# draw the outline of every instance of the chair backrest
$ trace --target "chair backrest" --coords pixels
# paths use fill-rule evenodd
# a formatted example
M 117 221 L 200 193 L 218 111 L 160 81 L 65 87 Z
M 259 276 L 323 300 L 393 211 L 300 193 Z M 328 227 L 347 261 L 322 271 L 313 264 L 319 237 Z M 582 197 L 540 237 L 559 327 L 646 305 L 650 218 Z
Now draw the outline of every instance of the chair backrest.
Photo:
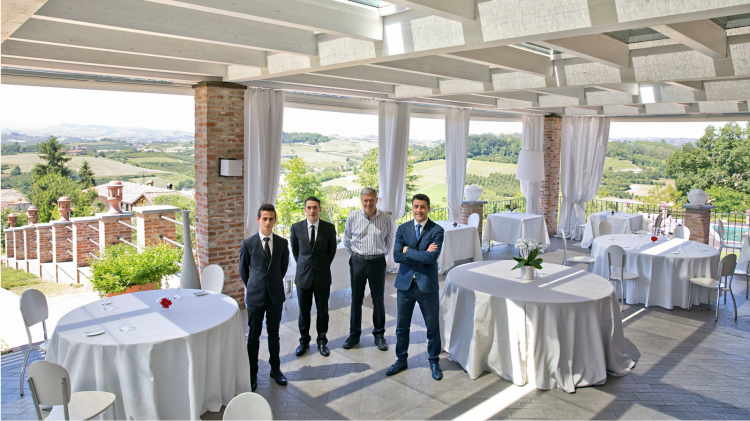
M 221 266 L 213 264 L 208 266 L 202 271 L 201 278 L 201 289 L 219 293 L 222 293 L 224 282 L 224 272 Z
M 37 361 L 29 365 L 27 373 L 28 378 L 32 380 L 33 386 L 32 393 L 35 393 L 38 404 L 45 406 L 51 405 L 51 406 L 68 404 L 70 402 L 71 392 L 70 394 L 71 387 L 69 374 L 61 365 L 46 361 Z M 62 382 L 64 380 L 66 393 L 63 395 Z M 65 396 L 65 401 L 62 396 Z
M 662 213 L 659 213 L 656 218 L 656 219 L 654 223 L 653 235 L 658 235 L 661 224 L 662 223 L 663 215 Z
M 611 245 L 606 250 L 608 258 L 608 261 L 610 268 L 619 269 L 624 269 L 626 264 L 626 260 L 627 256 L 625 250 L 621 246 L 615 245 Z
M 223 420 L 273 420 L 272 409 L 264 397 L 258 394 L 250 392 L 246 392 L 239 395 L 232 399 L 225 409 L 223 417 Z
M 42 292 L 34 289 L 30 289 L 23 292 L 20 299 L 20 309 L 25 325 L 28 327 L 32 326 L 47 319 L 48 317 L 48 307 L 46 298 Z
M 480 217 L 478 213 L 473 213 L 468 217 L 467 221 L 467 225 L 477 227 L 475 228 L 479 229 L 480 219 Z
M 723 221 L 720 219 L 718 219 L 717 222 L 717 228 L 720 239 L 720 243 L 723 244 L 724 240 L 724 228 Z
M 599 236 L 608 235 L 612 233 L 612 229 L 611 224 L 607 221 L 601 221 L 600 220 L 598 232 L 599 230 Z
M 721 261 L 719 267 L 719 276 L 722 277 L 729 276 L 733 276 L 736 268 L 737 256 L 736 254 L 727 254 Z
M 690 237 L 690 231 L 687 227 L 683 226 L 679 226 L 674 229 L 673 237 L 676 238 L 688 240 Z
M 564 248 L 564 261 L 567 261 L 567 245 L 566 234 L 564 230 L 560 228 L 560 232 L 563 240 Z

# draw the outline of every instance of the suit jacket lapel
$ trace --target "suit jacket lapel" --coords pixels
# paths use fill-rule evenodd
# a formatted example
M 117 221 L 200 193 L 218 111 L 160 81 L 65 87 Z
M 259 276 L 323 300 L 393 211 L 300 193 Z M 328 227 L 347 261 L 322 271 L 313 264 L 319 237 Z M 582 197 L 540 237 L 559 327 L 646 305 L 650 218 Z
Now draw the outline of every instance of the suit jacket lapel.
M 421 234 L 419 238 L 416 242 L 417 246 L 418 246 L 421 241 L 421 240 L 425 235 L 428 230 L 431 226 L 430 224 L 431 220 L 428 219 L 425 223 L 423 223 L 421 228 L 420 229 Z M 416 229 L 415 227 L 414 233 L 415 239 L 416 237 Z M 416 227 L 416 225 L 413 226 Z

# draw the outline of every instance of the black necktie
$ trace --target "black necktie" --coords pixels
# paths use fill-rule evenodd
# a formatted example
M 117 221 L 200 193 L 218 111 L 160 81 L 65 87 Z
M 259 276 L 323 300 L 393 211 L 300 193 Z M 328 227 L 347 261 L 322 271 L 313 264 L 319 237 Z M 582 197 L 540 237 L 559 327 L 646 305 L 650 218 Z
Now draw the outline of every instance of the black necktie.
M 270 265 L 271 259 L 271 254 L 269 244 L 269 237 L 267 237 L 263 239 L 264 243 L 264 253 L 268 264 Z
M 315 228 L 314 224 L 311 228 L 310 240 L 311 248 L 314 249 L 316 237 L 315 236 Z

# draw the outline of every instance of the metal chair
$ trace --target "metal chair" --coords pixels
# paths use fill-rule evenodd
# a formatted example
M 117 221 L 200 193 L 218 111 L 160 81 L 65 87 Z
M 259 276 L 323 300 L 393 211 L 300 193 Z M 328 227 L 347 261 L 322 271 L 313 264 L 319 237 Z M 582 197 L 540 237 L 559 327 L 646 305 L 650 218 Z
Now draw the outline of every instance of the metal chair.
M 724 239 L 724 234 L 725 232 L 723 222 L 721 219 L 718 219 L 715 229 L 719 235 L 720 245 L 719 254 L 721 254 L 722 250 L 725 248 L 733 250 L 740 250 L 742 246 L 739 244 L 727 244 Z
M 606 251 L 608 260 L 609 275 L 608 280 L 611 282 L 620 282 L 621 288 L 621 312 L 624 308 L 625 296 L 625 289 L 624 285 L 626 280 L 636 280 L 636 306 L 638 302 L 639 280 L 639 275 L 637 274 L 625 271 L 625 269 L 627 262 L 627 255 L 625 251 L 621 246 L 613 245 L 608 247 Z
M 688 312 L 691 306 L 691 297 L 692 285 L 694 284 L 711 289 L 717 290 L 716 311 L 715 321 L 718 321 L 719 309 L 719 301 L 722 291 L 730 293 L 734 305 L 735 315 L 735 322 L 737 319 L 737 310 L 736 301 L 732 291 L 731 286 L 736 267 L 737 255 L 733 254 L 728 254 L 720 261 L 719 268 L 719 280 L 707 277 L 691 278 L 690 281 L 688 299 Z M 724 287 L 721 286 L 722 277 L 724 280 Z M 710 301 L 710 292 L 709 299 Z M 710 303 L 709 308 L 710 311 Z
M 28 371 L 29 376 L 27 380 L 39 421 L 44 419 L 39 405 L 48 405 L 57 406 L 53 410 L 48 419 L 59 419 L 70 420 L 86 420 L 96 417 L 112 406 L 115 416 L 111 418 L 116 419 L 116 396 L 110 392 L 90 391 L 71 393 L 71 386 L 70 377 L 66 369 L 55 363 L 44 361 L 37 361 L 30 365 Z M 62 415 L 59 409 L 62 405 Z
M 651 231 L 647 230 L 640 230 L 636 231 L 636 234 L 643 235 L 658 235 L 659 230 L 662 222 L 663 217 L 662 213 L 659 213 L 656 218 L 654 224 L 653 228 Z
M 272 420 L 273 416 L 272 409 L 264 397 L 258 394 L 251 392 L 247 392 L 239 395 L 232 399 L 225 409 L 223 417 L 224 421 L 235 420 Z
M 567 256 L 567 242 L 566 235 L 565 231 L 561 229 L 560 232 L 561 232 L 564 245 L 564 259 L 562 265 L 571 264 L 587 264 L 587 269 L 590 273 L 591 269 L 591 265 L 596 261 L 593 257 L 589 256 L 575 256 L 569 259 Z
M 220 293 L 222 293 L 225 277 L 224 272 L 222 267 L 218 265 L 212 264 L 203 269 L 201 276 L 201 288 L 204 290 Z
M 611 224 L 607 221 L 601 221 L 599 222 L 598 231 L 598 236 L 610 235 L 612 232 Z
M 30 330 L 31 327 L 41 322 L 44 334 L 44 342 L 38 346 L 42 351 L 46 352 L 49 341 L 47 335 L 46 320 L 48 317 L 48 307 L 46 298 L 42 292 L 34 289 L 30 289 L 23 292 L 20 299 L 20 309 L 29 341 L 22 365 L 22 371 L 20 381 L 20 395 L 23 396 L 24 392 L 24 380 L 26 368 L 26 364 L 32 347 L 32 336 Z
M 585 231 L 587 224 L 585 216 L 585 209 L 579 210 L 578 206 L 574 206 L 574 209 L 576 213 L 577 217 L 579 221 L 581 220 L 585 221 L 581 224 L 577 225 L 578 230 L 578 234 L 576 237 L 576 239 L 580 237 L 582 238 L 583 234 Z M 572 233 L 571 236 L 571 241 L 575 240 L 574 239 Z
M 673 233 L 673 238 L 675 238 L 689 240 L 690 236 L 690 229 L 684 226 L 679 226 L 677 227 L 676 227 Z
M 477 213 L 472 213 L 467 219 L 467 225 L 469 226 L 473 226 L 479 229 L 480 219 L 480 215 Z
M 746 279 L 746 299 L 749 298 L 748 295 L 748 291 L 750 288 L 750 261 L 748 261 L 747 265 L 744 269 L 738 266 L 735 270 L 734 275 L 744 276 Z

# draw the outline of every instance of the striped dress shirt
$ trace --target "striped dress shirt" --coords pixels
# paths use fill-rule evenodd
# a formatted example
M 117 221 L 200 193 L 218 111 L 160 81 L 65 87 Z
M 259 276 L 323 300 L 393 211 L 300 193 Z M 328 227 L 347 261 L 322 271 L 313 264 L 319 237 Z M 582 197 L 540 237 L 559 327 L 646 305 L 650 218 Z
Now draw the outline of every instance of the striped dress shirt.
M 393 238 L 392 233 L 393 227 L 391 216 L 378 210 L 372 218 L 368 218 L 363 210 L 356 210 L 351 212 L 347 219 L 345 227 L 344 246 L 350 254 L 354 253 L 366 256 L 379 255 L 385 255 L 391 250 Z

